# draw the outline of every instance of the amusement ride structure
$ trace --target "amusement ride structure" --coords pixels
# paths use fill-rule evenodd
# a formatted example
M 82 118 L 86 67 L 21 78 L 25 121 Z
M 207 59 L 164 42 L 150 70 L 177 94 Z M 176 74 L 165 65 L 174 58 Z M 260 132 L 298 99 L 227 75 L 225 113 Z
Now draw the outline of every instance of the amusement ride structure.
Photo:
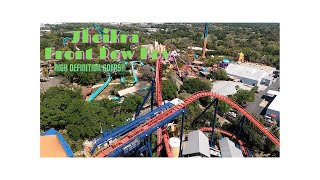
M 152 143 L 152 134 L 157 131 L 157 156 L 159 156 L 163 144 L 166 151 L 167 157 L 172 157 L 172 154 L 169 143 L 169 137 L 166 131 L 167 124 L 173 121 L 181 115 L 182 115 L 182 121 L 180 131 L 180 150 L 179 157 L 182 157 L 182 145 L 181 147 L 186 107 L 199 98 L 208 96 L 214 98 L 213 102 L 203 111 L 208 110 L 211 105 L 215 105 L 213 121 L 213 128 L 200 128 L 201 131 L 211 132 L 210 147 L 213 147 L 214 131 L 219 132 L 222 134 L 229 136 L 237 140 L 244 155 L 248 156 L 247 150 L 244 146 L 244 143 L 234 135 L 224 130 L 215 128 L 218 101 L 222 101 L 230 105 L 241 113 L 273 142 L 276 146 L 280 147 L 280 142 L 278 138 L 271 133 L 256 119 L 247 111 L 235 102 L 228 98 L 219 94 L 208 91 L 201 91 L 192 95 L 183 101 L 174 104 L 172 101 L 165 103 L 163 101 L 161 92 L 162 66 L 161 62 L 162 58 L 156 61 L 156 78 L 148 92 L 143 102 L 140 106 L 134 120 L 127 124 L 109 133 L 103 133 L 101 137 L 92 148 L 91 153 L 93 157 L 108 157 L 131 156 L 136 156 L 144 151 L 147 156 L 152 156 L 151 141 Z M 141 108 L 150 94 L 151 94 L 151 111 L 143 116 L 139 116 Z M 155 92 L 157 108 L 153 110 L 153 95 Z

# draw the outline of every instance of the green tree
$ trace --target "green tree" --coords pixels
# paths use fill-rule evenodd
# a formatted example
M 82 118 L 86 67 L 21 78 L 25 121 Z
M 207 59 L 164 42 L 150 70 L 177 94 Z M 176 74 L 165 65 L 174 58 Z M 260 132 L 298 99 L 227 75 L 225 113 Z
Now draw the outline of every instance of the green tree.
M 187 107 L 187 112 L 189 113 L 186 113 L 185 118 L 185 129 L 188 130 L 196 129 L 196 122 L 194 122 L 195 118 L 199 115 L 200 115 L 201 111 L 202 111 L 199 106 L 199 102 L 197 101 L 195 102 L 194 102 L 188 106 Z M 181 121 L 180 119 L 178 126 L 179 124 L 179 127 L 181 127 L 180 124 L 181 126 Z
M 231 110 L 232 106 L 231 108 L 231 105 L 228 104 L 223 101 L 219 101 L 218 104 L 219 109 L 220 111 L 223 115 Z
M 182 87 L 183 87 L 183 89 L 187 91 L 187 92 L 192 94 L 197 92 L 207 90 L 211 90 L 212 85 L 211 82 L 203 79 L 193 78 L 189 78 L 185 80 Z
M 40 123 L 41 129 L 46 130 L 50 128 L 58 128 L 56 129 L 64 128 L 65 124 L 65 111 L 68 107 L 70 102 L 74 99 L 81 99 L 80 89 L 73 91 L 63 87 L 50 87 L 45 93 L 41 94 L 40 99 Z
M 109 114 L 113 114 L 113 118 L 118 112 L 119 114 L 119 111 L 121 106 L 118 102 L 111 100 L 107 99 L 103 99 L 99 101 L 96 101 L 92 102 L 95 103 L 100 106 L 105 108 L 108 115 Z
M 127 113 L 120 114 L 120 104 L 106 99 L 99 101 L 94 101 L 90 103 L 82 100 L 79 90 L 70 90 L 66 88 L 62 87 L 51 87 L 46 92 L 41 95 L 40 108 L 40 124 L 41 130 L 45 131 L 50 128 L 54 128 L 58 130 L 66 129 L 69 136 L 73 141 L 77 141 L 80 139 L 92 138 L 97 136 L 100 132 L 100 123 L 103 129 L 110 129 L 112 126 L 117 127 L 122 125 L 127 121 L 125 120 L 131 116 L 131 114 Z M 124 107 L 129 106 L 126 102 Z M 139 95 L 138 99 L 141 98 Z
M 210 67 L 218 63 L 219 61 L 218 62 L 217 58 L 209 58 L 205 60 L 205 66 Z
M 265 152 L 270 153 L 275 153 L 276 149 L 276 145 L 270 140 L 268 140 L 266 141 Z M 273 125 L 270 130 L 270 132 L 274 134 L 277 138 L 281 138 L 278 136 L 280 136 L 278 127 L 276 126 L 278 125 Z
M 257 127 L 247 120 L 244 124 L 243 126 L 243 130 L 244 132 L 242 135 L 242 137 L 250 149 L 254 149 L 263 151 L 265 147 L 266 142 L 266 138 L 263 134 Z
M 80 139 L 81 136 L 80 131 L 77 126 L 76 126 L 72 124 L 68 125 L 67 124 L 66 129 L 67 131 L 69 136 L 71 139 L 76 140 Z
M 177 47 L 181 49 L 185 49 L 192 44 L 193 44 L 193 41 L 191 40 L 187 37 L 181 37 L 183 38 L 179 38 L 177 43 L 176 46 Z
M 177 94 L 177 89 L 178 91 L 177 85 L 171 80 L 165 80 L 163 81 L 162 82 L 162 93 L 163 99 L 168 100 L 172 100 L 172 99 L 176 98 Z
M 127 96 L 124 100 L 121 106 L 122 113 L 123 112 L 128 113 L 132 113 L 136 112 L 140 104 L 142 103 L 143 99 L 143 98 L 137 95 L 131 94 Z
M 243 90 L 244 89 L 239 89 L 236 94 L 235 94 L 230 98 L 242 106 L 246 106 L 244 105 L 248 102 L 253 102 L 255 98 L 255 95 L 253 91 Z
M 250 91 L 252 94 L 258 91 L 258 86 L 254 86 Z
M 189 78 L 185 80 L 183 84 L 182 89 L 192 94 L 197 92 L 206 90 L 207 91 L 211 90 L 212 86 L 212 83 L 210 81 L 203 79 L 193 78 Z M 210 101 L 210 97 L 204 97 L 199 99 L 201 104 L 201 105 L 205 106 L 208 105 L 209 101 Z
M 215 78 L 217 80 L 228 80 L 228 76 L 225 70 L 223 69 L 219 69 L 214 72 Z
M 106 121 L 108 114 L 104 108 L 92 103 L 87 102 L 80 99 L 76 99 L 72 101 L 71 102 L 67 110 L 66 109 L 66 114 L 65 118 L 67 123 L 75 125 L 80 133 L 80 138 L 84 139 L 85 138 L 91 138 L 95 137 L 99 134 L 100 130 L 100 123 L 104 126 L 108 124 Z M 74 139 L 72 135 L 68 133 L 73 140 L 77 140 L 78 139 Z

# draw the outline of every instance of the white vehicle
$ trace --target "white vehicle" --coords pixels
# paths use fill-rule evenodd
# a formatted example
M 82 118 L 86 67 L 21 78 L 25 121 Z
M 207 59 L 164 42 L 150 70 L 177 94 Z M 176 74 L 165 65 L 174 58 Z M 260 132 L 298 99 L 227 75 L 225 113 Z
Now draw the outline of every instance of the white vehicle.
M 273 123 L 272 118 L 270 116 L 266 115 L 265 116 L 265 121 L 269 123 Z
M 234 118 L 236 118 L 237 114 L 235 112 L 229 111 L 230 112 L 226 113 Z

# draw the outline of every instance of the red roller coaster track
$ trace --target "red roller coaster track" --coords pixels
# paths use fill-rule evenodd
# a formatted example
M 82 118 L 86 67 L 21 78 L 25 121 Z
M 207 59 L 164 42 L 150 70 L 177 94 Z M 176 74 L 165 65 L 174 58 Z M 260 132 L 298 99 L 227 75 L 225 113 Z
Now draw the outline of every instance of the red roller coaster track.
M 158 107 L 161 106 L 162 102 L 162 57 L 156 61 L 156 99 Z M 160 127 L 157 131 L 157 156 L 160 156 L 160 154 L 162 147 L 161 140 L 162 142 L 162 136 L 161 129 Z
M 171 157 L 169 158 L 173 157 L 173 156 L 169 143 L 169 134 L 168 136 L 167 132 L 165 128 L 162 132 L 164 145 L 165 145 L 166 152 L 168 157 Z
M 162 57 L 156 61 L 156 99 L 158 106 L 161 106 L 163 100 L 162 99 L 162 79 L 161 81 L 162 77 Z

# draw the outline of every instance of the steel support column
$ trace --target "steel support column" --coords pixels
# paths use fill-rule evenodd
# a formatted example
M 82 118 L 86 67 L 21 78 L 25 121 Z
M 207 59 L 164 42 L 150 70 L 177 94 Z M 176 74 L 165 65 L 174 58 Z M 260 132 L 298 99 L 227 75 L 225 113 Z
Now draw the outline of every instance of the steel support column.
M 185 111 L 184 109 L 182 116 L 182 120 L 180 132 L 180 140 L 179 153 L 179 157 L 182 157 L 182 141 L 184 126 L 185 112 Z
M 241 132 L 245 121 L 247 119 L 245 118 L 247 117 L 243 116 L 240 122 L 239 126 L 239 130 L 237 134 L 238 139 L 240 139 Z
M 153 109 L 153 100 L 154 86 L 155 82 L 156 81 L 152 80 L 150 89 L 149 90 L 147 94 L 144 98 L 143 101 L 139 107 L 135 115 L 135 119 L 139 117 L 138 116 L 140 115 L 140 112 L 147 100 L 150 94 L 151 94 L 151 112 Z
M 215 107 L 213 120 L 212 129 L 211 138 L 210 143 L 210 147 L 214 147 L 214 130 L 216 122 L 216 116 L 218 108 L 218 99 L 216 99 L 215 102 Z
M 146 145 L 148 150 L 149 156 L 150 157 L 152 157 L 152 149 L 149 141 L 147 141 Z
M 219 100 L 217 99 L 214 100 L 206 107 L 204 111 L 203 110 L 199 116 L 196 117 L 198 118 L 194 118 L 196 119 L 192 122 L 196 122 L 208 109 L 215 103 L 217 103 L 215 102 Z
M 155 93 L 154 88 L 154 80 L 152 80 L 152 84 L 151 89 L 152 87 L 151 96 L 151 111 L 153 111 L 153 107 L 154 97 L 154 91 Z

